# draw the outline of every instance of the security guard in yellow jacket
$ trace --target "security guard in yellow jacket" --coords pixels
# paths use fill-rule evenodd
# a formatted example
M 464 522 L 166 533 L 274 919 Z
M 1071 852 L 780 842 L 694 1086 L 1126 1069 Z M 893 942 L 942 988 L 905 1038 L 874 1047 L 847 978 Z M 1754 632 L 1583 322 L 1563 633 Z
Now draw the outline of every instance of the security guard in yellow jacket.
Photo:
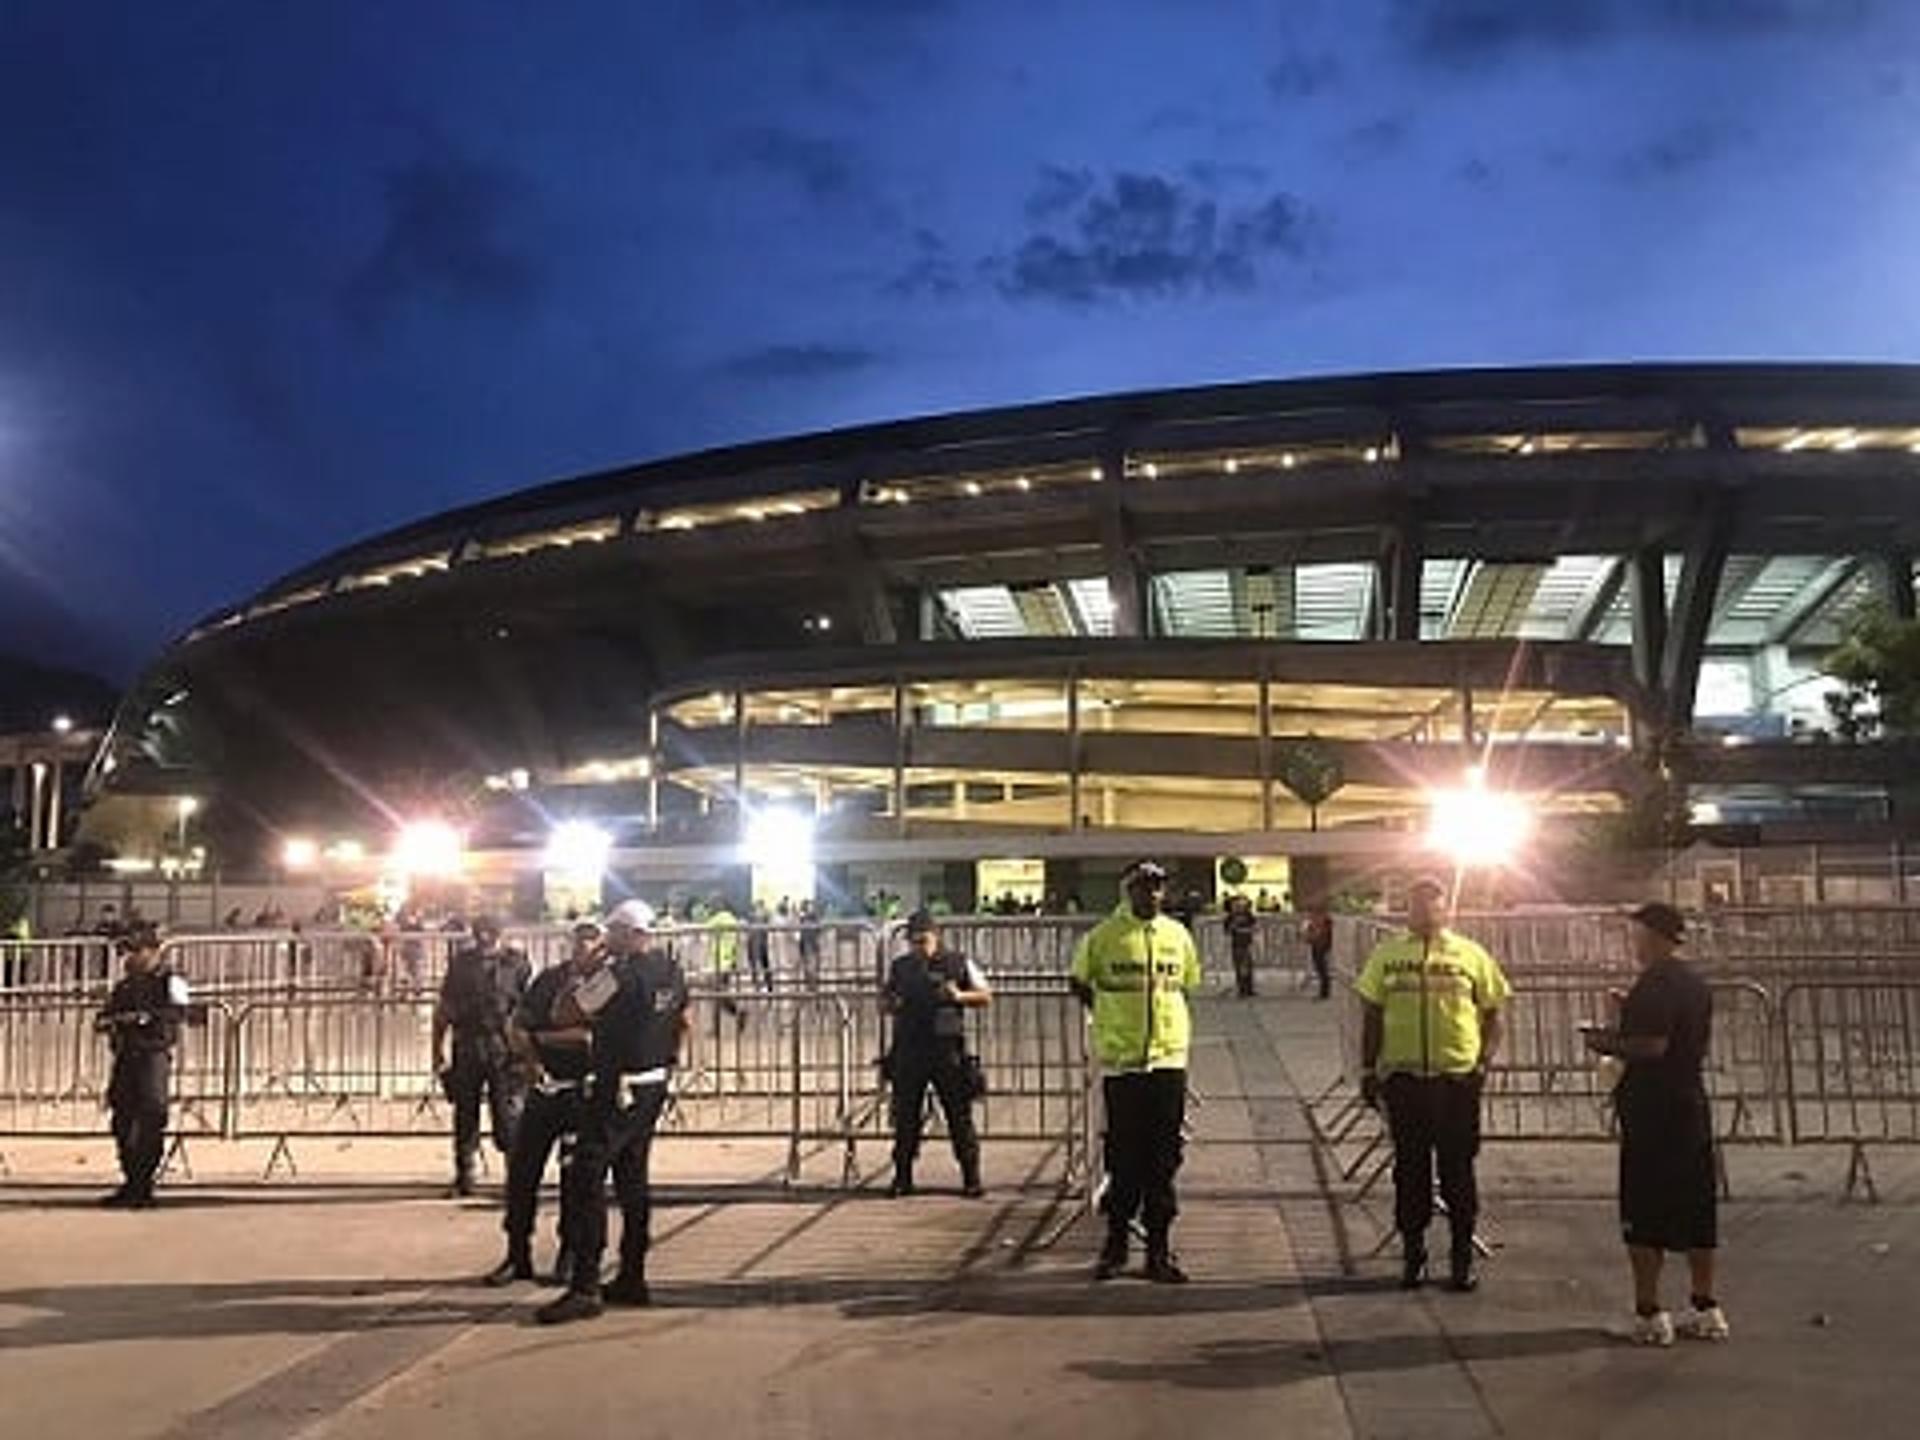
M 1185 993 L 1199 986 L 1201 973 L 1193 937 L 1184 925 L 1161 912 L 1167 873 L 1154 861 L 1140 861 L 1124 872 L 1122 904 L 1079 942 L 1069 983 L 1092 1012 L 1094 1044 L 1104 1071 L 1105 1161 L 1110 1179 L 1105 1206 L 1108 1229 L 1094 1277 L 1103 1281 L 1120 1272 L 1126 1264 L 1129 1226 L 1136 1213 L 1142 1213 L 1147 1237 L 1146 1278 L 1159 1283 L 1184 1283 L 1188 1277 L 1172 1257 L 1168 1236 L 1177 1208 L 1173 1179 L 1180 1164 L 1191 1026 Z
M 1478 1204 L 1474 1162 L 1479 1148 L 1482 1082 L 1501 1037 L 1500 1010 L 1512 992 L 1506 977 L 1485 948 L 1448 928 L 1448 887 L 1438 879 L 1422 877 L 1410 889 L 1408 929 L 1381 942 L 1369 956 L 1354 986 L 1364 1004 L 1362 1040 L 1362 1093 L 1369 1105 L 1385 1104 L 1393 1144 L 1396 1224 L 1403 1241 L 1403 1288 L 1416 1289 L 1424 1282 L 1427 1262 L 1426 1233 L 1432 1215 L 1435 1167 L 1451 1230 L 1451 1288 L 1464 1292 L 1477 1288 L 1473 1243 Z

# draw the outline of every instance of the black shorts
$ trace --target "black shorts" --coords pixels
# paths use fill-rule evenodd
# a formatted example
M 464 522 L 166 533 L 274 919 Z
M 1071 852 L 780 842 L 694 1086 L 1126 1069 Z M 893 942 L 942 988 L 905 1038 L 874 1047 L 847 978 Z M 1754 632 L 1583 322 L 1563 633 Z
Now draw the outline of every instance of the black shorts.
M 1710 1106 L 1704 1093 L 1658 1093 L 1616 1096 L 1621 1130 L 1619 1206 L 1623 1237 L 1628 1245 L 1678 1252 L 1717 1248 L 1717 1176 Z

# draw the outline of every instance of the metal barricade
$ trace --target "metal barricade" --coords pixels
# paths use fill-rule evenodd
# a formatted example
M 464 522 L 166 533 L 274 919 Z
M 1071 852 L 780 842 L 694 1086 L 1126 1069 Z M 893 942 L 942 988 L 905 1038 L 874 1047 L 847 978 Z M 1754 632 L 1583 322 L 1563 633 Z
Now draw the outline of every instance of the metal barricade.
M 1782 994 L 1780 1006 L 1784 1068 L 1784 1105 L 1789 1134 L 1794 1144 L 1835 1143 L 1848 1145 L 1850 1156 L 1845 1195 L 1864 1189 L 1870 1199 L 1878 1199 L 1868 1157 L 1868 1145 L 1920 1144 L 1920 983 L 1860 980 L 1794 984 Z
M 102 991 L 114 978 L 117 968 L 110 938 L 85 936 L 37 940 L 0 940 L 0 994 L 83 995 Z

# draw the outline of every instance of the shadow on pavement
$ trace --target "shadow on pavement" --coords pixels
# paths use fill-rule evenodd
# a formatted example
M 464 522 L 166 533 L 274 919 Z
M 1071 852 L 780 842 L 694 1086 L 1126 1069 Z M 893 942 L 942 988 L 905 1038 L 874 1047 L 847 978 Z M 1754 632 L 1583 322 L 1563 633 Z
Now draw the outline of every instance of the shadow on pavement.
M 1443 1336 L 1419 1334 L 1386 1335 L 1325 1345 L 1304 1342 L 1216 1341 L 1201 1345 L 1184 1357 L 1145 1362 L 1079 1361 L 1068 1368 L 1094 1379 L 1116 1383 L 1168 1384 L 1197 1389 L 1261 1388 L 1283 1386 L 1335 1374 L 1402 1371 L 1457 1363 L 1561 1355 L 1620 1344 L 1605 1331 L 1590 1326 Z

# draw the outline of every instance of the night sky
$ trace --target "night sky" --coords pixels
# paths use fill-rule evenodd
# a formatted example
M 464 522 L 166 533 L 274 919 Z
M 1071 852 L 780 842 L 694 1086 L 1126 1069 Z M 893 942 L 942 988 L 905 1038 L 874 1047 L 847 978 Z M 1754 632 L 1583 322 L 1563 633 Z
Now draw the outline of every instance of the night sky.
M 628 3 L 161 3 L 0 2 L 0 649 L 124 677 L 191 621 L 328 549 L 413 517 L 575 472 L 717 444 L 924 413 L 1121 389 L 1403 367 L 1654 358 L 1915 358 L 1920 276 L 1920 6 L 1892 0 L 633 0 Z

